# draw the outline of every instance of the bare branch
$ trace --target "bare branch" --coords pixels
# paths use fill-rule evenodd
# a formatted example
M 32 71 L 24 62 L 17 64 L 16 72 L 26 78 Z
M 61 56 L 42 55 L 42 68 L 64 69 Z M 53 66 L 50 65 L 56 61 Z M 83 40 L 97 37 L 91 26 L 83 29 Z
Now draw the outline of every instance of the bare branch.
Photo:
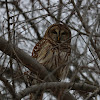
M 36 93 L 34 92 L 38 91 L 38 89 L 42 91 L 49 92 L 48 89 L 52 89 L 53 91 L 58 90 L 59 91 L 60 89 L 60 91 L 67 88 L 67 89 L 71 88 L 71 90 L 76 90 L 88 92 L 92 92 L 98 87 L 91 85 L 90 85 L 83 83 L 73 83 L 59 82 L 51 82 L 47 83 L 42 83 L 38 85 L 34 85 L 29 87 L 30 88 L 25 89 L 17 94 L 17 97 L 20 99 L 27 95 L 31 93 Z
M 3 77 L 0 75 L 0 79 L 5 85 L 5 86 L 8 90 L 12 96 L 14 100 L 19 100 L 17 97 L 15 92 L 11 85 L 9 84 L 8 80 L 7 80 Z
M 19 62 L 25 66 L 31 71 L 32 71 L 32 72 L 37 74 L 38 71 L 40 75 L 39 77 L 42 79 L 43 79 L 47 76 L 49 76 L 47 70 L 33 58 L 20 49 L 10 44 L 8 44 L 8 42 L 2 38 L 0 38 L 0 50 L 10 56 L 11 52 L 12 54 L 12 58 L 19 61 Z M 69 92 L 65 95 L 64 100 L 66 97 L 66 100 L 69 100 L 70 97 L 70 100 L 76 100 Z M 51 76 L 47 78 L 47 81 L 55 81 L 53 82 L 57 81 L 55 77 L 53 75 L 49 75 Z

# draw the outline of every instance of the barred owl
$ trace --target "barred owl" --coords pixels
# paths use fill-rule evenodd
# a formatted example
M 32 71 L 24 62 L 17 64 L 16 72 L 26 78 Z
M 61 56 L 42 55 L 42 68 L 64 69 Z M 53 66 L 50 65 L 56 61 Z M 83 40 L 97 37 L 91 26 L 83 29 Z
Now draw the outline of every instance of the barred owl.
M 32 54 L 33 57 L 37 59 L 37 61 L 45 67 L 49 72 L 53 73 L 54 76 L 59 80 L 64 79 L 66 76 L 67 72 L 68 68 L 67 70 L 67 65 L 62 67 L 60 66 L 63 64 L 67 62 L 69 58 L 71 51 L 70 45 L 71 41 L 71 33 L 69 28 L 64 24 L 54 24 L 49 27 L 48 28 L 46 31 L 44 36 L 43 39 L 38 42 L 34 48 Z

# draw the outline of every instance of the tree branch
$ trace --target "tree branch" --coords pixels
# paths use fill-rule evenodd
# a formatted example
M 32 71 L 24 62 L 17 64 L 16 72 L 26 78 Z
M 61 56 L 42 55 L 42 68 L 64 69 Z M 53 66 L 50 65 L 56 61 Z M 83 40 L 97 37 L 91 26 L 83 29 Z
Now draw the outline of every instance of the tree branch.
M 48 83 L 42 83 L 38 85 L 34 85 L 29 87 L 30 88 L 25 89 L 17 94 L 17 97 L 20 99 L 27 95 L 31 93 L 36 93 L 34 92 L 38 91 L 38 89 L 41 91 L 45 91 L 49 92 L 46 90 L 51 89 L 54 91 L 55 91 L 55 89 L 59 91 L 60 89 L 60 91 L 67 88 L 67 89 L 71 88 L 73 90 L 80 90 L 78 91 L 82 90 L 80 91 L 92 92 L 98 87 L 91 85 L 90 85 L 83 83 L 73 83 L 59 82 L 50 82 Z
M 18 61 L 26 67 L 32 72 L 36 74 L 38 73 L 36 72 L 38 72 L 40 76 L 38 76 L 42 79 L 45 79 L 46 76 L 51 76 L 49 77 L 44 81 L 50 81 L 57 82 L 56 78 L 52 75 L 49 75 L 47 69 L 46 71 L 45 67 L 40 64 L 33 58 L 17 47 L 13 45 L 8 43 L 5 39 L 1 38 L 0 39 L 0 50 L 6 54 L 10 56 L 12 52 L 12 56 L 11 57 L 16 60 Z M 77 100 L 72 96 L 74 95 L 72 95 L 68 92 L 65 96 L 63 100 L 65 99 L 68 100 Z
M 99 59 L 100 59 L 100 55 L 95 44 L 94 43 L 92 39 L 93 33 L 90 33 L 90 32 L 85 23 L 80 13 L 78 8 L 75 4 L 74 0 L 71 0 L 71 2 L 73 5 L 76 11 L 78 16 L 79 16 L 79 18 L 84 28 L 87 33 L 88 35 L 89 33 L 89 39 L 91 43 L 91 44 L 95 51 Z M 98 68 L 99 69 L 100 71 L 100 68 Z
M 9 84 L 8 80 L 7 80 L 3 77 L 0 75 L 0 80 L 4 83 L 6 88 L 7 88 L 9 92 L 12 96 L 14 100 L 19 100 L 17 97 L 15 92 L 11 85 Z
M 33 58 L 17 47 L 13 45 L 4 39 L 2 38 L 0 38 L 0 50 L 6 54 L 10 56 L 12 52 L 12 58 L 18 61 L 26 67 L 31 71 L 36 74 L 38 71 L 40 75 L 41 80 L 42 79 L 44 79 L 48 74 L 47 69 L 46 71 L 45 67 L 40 64 Z M 52 78 L 54 82 L 54 80 L 56 79 Z
M 25 19 L 25 20 L 29 20 L 28 16 L 24 13 L 23 13 L 22 9 L 21 9 L 16 1 L 12 2 L 13 1 L 9 2 L 6 2 L 13 5 L 14 5 L 18 11 L 22 14 Z M 38 40 L 41 40 L 41 37 L 39 32 L 34 22 L 30 21 L 27 22 L 32 26 L 32 27 L 36 33 L 36 34 L 38 38 Z M 5 4 L 5 1 L 1 1 L 2 4 Z

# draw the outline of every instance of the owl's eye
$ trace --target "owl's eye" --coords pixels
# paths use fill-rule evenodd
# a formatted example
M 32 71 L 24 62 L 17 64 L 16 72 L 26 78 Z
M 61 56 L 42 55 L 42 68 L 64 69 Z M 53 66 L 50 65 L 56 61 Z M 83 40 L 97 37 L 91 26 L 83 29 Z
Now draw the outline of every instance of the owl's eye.
M 56 34 L 58 33 L 54 30 L 50 31 L 55 34 Z
M 62 32 L 62 35 L 66 35 L 66 32 Z

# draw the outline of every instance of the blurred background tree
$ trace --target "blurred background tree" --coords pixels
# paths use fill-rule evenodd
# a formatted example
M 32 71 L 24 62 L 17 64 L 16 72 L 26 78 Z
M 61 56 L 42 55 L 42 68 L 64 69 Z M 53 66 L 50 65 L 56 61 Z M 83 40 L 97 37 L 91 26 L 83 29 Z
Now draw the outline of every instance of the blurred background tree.
M 72 35 L 71 47 L 72 51 L 71 50 L 70 71 L 68 76 L 66 80 L 62 80 L 67 83 L 73 84 L 73 87 L 68 88 L 67 91 L 69 91 L 76 99 L 77 100 L 100 100 L 100 88 L 98 88 L 100 84 L 100 30 L 100 0 L 1 0 L 0 3 L 0 38 L 2 38 L 8 41 L 6 45 L 10 44 L 19 48 L 24 51 L 29 55 L 31 55 L 33 48 L 38 41 L 41 40 L 44 34 L 46 29 L 52 24 L 59 22 L 60 23 L 64 23 L 70 27 Z M 0 81 L 0 99 L 3 100 L 12 100 L 17 97 L 19 92 L 23 90 L 28 88 L 29 84 L 27 77 L 28 77 L 27 73 L 26 72 L 30 70 L 24 66 L 21 62 L 15 59 L 13 59 L 13 54 L 11 53 L 7 53 L 11 49 L 5 47 L 8 51 L 2 50 L 1 45 L 0 43 Z M 49 99 L 54 100 L 57 98 L 52 95 L 48 94 L 44 94 L 44 100 L 48 100 Z M 29 99 L 29 95 L 25 96 L 24 96 L 22 100 L 27 100 Z M 51 84 L 51 89 L 53 86 L 51 82 Z M 82 86 L 85 84 L 84 89 Z M 77 84 L 74 86 L 75 83 L 79 83 Z M 62 85 L 63 87 L 63 84 L 59 84 Z

